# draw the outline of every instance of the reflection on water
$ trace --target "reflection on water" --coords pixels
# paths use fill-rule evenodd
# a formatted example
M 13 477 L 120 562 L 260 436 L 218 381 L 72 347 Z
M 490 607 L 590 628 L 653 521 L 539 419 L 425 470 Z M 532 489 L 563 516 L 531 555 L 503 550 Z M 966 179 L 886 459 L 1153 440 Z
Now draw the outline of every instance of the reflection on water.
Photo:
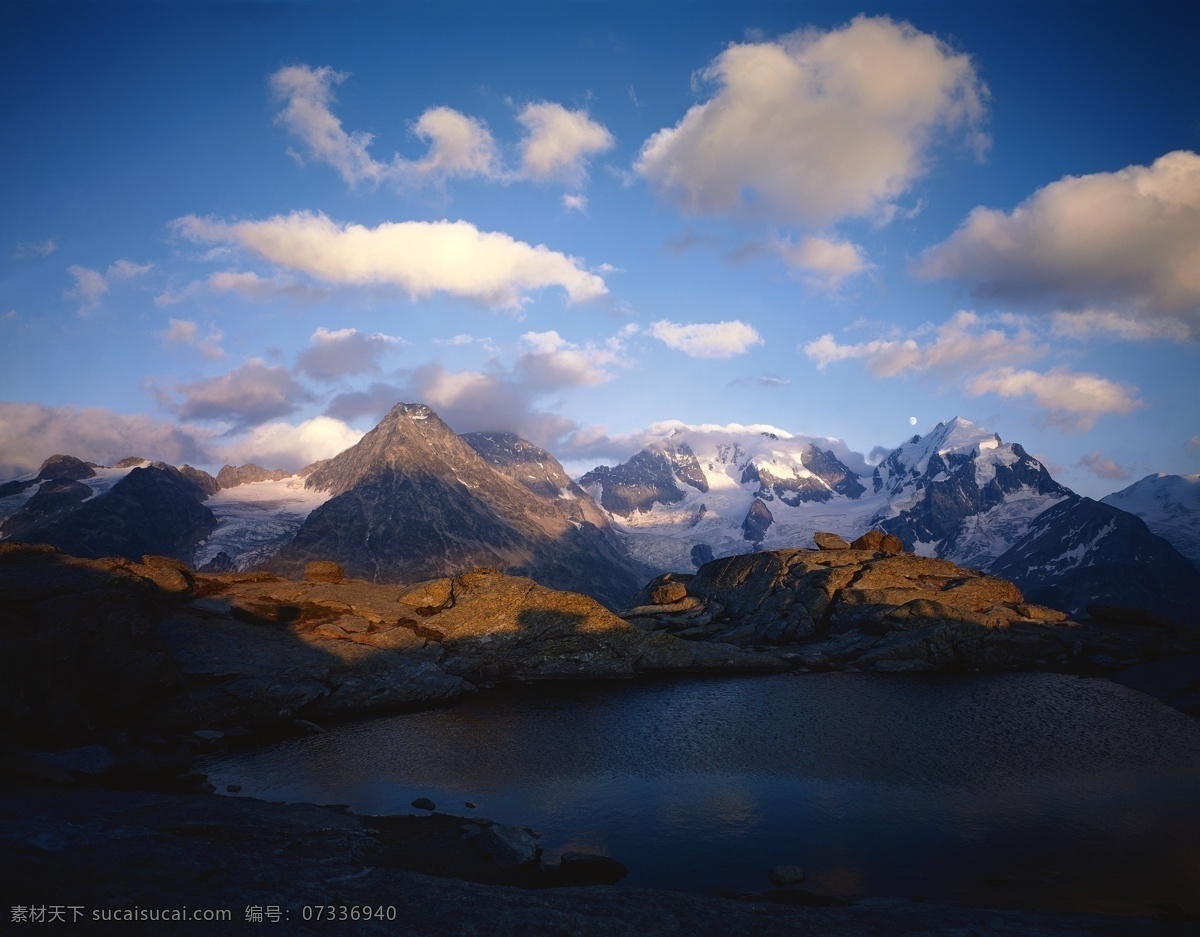
M 780 863 L 802 865 L 814 886 L 842 894 L 919 895 L 932 899 L 1137 911 L 1156 901 L 1184 902 L 1200 891 L 1200 725 L 1157 701 L 1107 681 L 1043 674 L 999 674 L 925 679 L 844 674 L 508 688 L 480 695 L 455 708 L 408 714 L 345 726 L 327 734 L 215 759 L 205 768 L 218 788 L 240 783 L 243 794 L 267 799 L 349 804 L 362 813 L 408 812 L 415 796 L 430 796 L 443 811 L 466 813 L 464 801 L 476 802 L 479 815 L 540 829 L 549 858 L 567 849 L 609 853 L 632 868 L 625 885 L 693 889 L 766 890 L 765 871 Z

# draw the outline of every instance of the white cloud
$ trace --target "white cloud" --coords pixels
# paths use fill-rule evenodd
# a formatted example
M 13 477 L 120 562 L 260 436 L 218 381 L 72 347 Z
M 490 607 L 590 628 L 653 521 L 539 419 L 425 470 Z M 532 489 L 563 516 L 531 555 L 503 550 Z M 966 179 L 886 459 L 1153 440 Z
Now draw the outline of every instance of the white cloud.
M 221 359 L 225 353 L 220 344 L 224 334 L 214 326 L 210 325 L 205 335 L 200 335 L 198 324 L 192 320 L 170 318 L 168 329 L 156 333 L 163 341 L 164 345 L 180 344 L 195 348 L 205 357 L 211 360 Z
M 573 433 L 556 452 L 572 459 L 606 457 L 623 461 L 642 448 L 670 437 L 678 441 L 688 441 L 695 448 L 713 448 L 721 444 L 744 443 L 746 437 L 770 433 L 781 439 L 816 445 L 821 449 L 831 451 L 848 467 L 860 474 L 868 474 L 872 470 L 862 454 L 849 448 L 843 440 L 829 437 L 817 437 L 804 434 L 794 434 L 771 424 L 691 424 L 676 420 L 663 420 L 625 434 L 609 435 L 604 427 L 592 426 L 581 428 Z
M 145 274 L 153 268 L 152 264 L 138 264 L 122 259 L 110 264 L 105 275 L 95 270 L 77 265 L 72 265 L 67 269 L 75 281 L 75 287 L 64 292 L 64 296 L 81 302 L 77 313 L 81 316 L 86 316 L 98 305 L 101 299 L 110 290 L 110 281 L 123 281 Z
M 153 264 L 138 264 L 121 258 L 109 266 L 107 273 L 108 279 L 121 281 L 145 274 L 153 268 Z
M 161 393 L 160 398 L 183 419 L 228 421 L 233 423 L 236 432 L 293 412 L 300 402 L 310 399 L 310 395 L 293 378 L 286 368 L 271 366 L 256 358 L 237 368 L 212 378 L 192 383 L 178 383 L 173 386 L 173 393 L 181 396 L 182 400 L 174 400 L 169 394 Z
M 995 364 L 1009 365 L 1041 356 L 1048 349 L 1037 342 L 1033 333 L 1020 326 L 1013 335 L 1000 328 L 984 328 L 984 320 L 972 312 L 961 311 L 934 331 L 934 339 L 923 344 L 913 337 L 840 345 L 830 333 L 803 345 L 803 352 L 823 370 L 834 362 L 853 359 L 865 359 L 868 368 L 878 377 L 891 377 L 934 370 L 949 373 L 961 372 Z
M 845 279 L 861 274 L 872 267 L 861 247 L 849 241 L 825 237 L 809 236 L 794 244 L 788 241 L 779 241 L 778 249 L 788 266 L 803 272 L 805 280 L 812 285 L 827 290 L 836 290 Z
M 72 265 L 67 269 L 75 281 L 75 287 L 64 292 L 64 297 L 77 300 L 81 303 L 78 310 L 79 315 L 85 316 L 98 304 L 100 300 L 109 290 L 109 285 L 104 276 L 97 271 L 77 265 Z
M 296 371 L 320 381 L 333 381 L 345 376 L 370 372 L 378 370 L 378 359 L 386 349 L 400 343 L 402 339 L 380 333 L 368 335 L 352 328 L 332 331 L 320 326 L 311 336 L 310 347 L 300 352 L 297 359 Z
M 223 459 L 232 464 L 251 462 L 273 468 L 277 467 L 295 471 L 315 461 L 332 457 L 357 443 L 364 434 L 329 416 L 320 416 L 298 423 L 272 422 L 261 425 L 226 445 L 223 450 Z
M 173 464 L 212 462 L 210 447 L 215 431 L 160 420 L 143 414 L 127 415 L 96 407 L 50 406 L 34 403 L 0 402 L 0 479 L 13 477 L 34 470 L 49 456 L 57 453 L 70 454 L 85 460 L 110 465 L 127 456 L 136 455 Z
M 447 107 L 434 107 L 425 111 L 413 126 L 413 133 L 428 145 L 427 154 L 418 160 L 407 160 L 397 154 L 390 163 L 375 160 L 368 152 L 374 135 L 361 131 L 347 132 L 330 108 L 336 99 L 332 89 L 350 76 L 327 67 L 316 68 L 301 65 L 282 68 L 270 77 L 273 91 L 286 102 L 276 121 L 305 144 L 309 158 L 334 167 L 348 184 L 392 182 L 404 186 L 419 186 L 429 183 L 440 184 L 453 177 L 478 176 L 498 179 L 501 175 L 496 144 L 486 126 L 480 121 Z
M 700 76 L 719 85 L 712 99 L 692 107 L 676 126 L 660 130 L 645 142 L 635 168 L 663 195 L 690 212 L 713 213 L 741 211 L 815 225 L 881 212 L 927 170 L 932 141 L 940 130 L 964 127 L 979 153 L 987 144 L 980 130 L 986 93 L 968 56 L 954 53 L 943 41 L 891 19 L 860 17 L 834 31 L 805 30 L 776 41 L 730 45 Z
M 515 368 L 516 375 L 532 389 L 548 389 L 577 386 L 596 386 L 609 381 L 615 376 L 612 368 L 623 364 L 619 342 L 605 346 L 586 345 L 581 346 L 565 341 L 556 331 L 526 332 L 520 339 L 529 349 L 518 358 Z
M 582 214 L 586 214 L 588 200 L 586 196 L 579 194 L 564 194 L 561 200 L 564 210 L 569 211 L 576 211 Z
M 1141 321 L 1155 333 L 1200 335 L 1200 154 L 1179 150 L 1161 157 L 1150 166 L 1130 166 L 1117 172 L 1065 178 L 1041 188 L 1010 213 L 977 206 L 951 238 L 927 251 L 916 272 L 928 278 L 960 278 L 972 284 L 978 295 L 1037 306 L 1052 303 L 1061 309 L 1116 308 L 1124 319 Z
M 428 181 L 440 182 L 451 177 L 481 176 L 495 179 L 500 175 L 499 162 L 495 144 L 490 133 L 482 122 L 447 107 L 437 107 L 426 110 L 413 128 L 419 138 L 429 143 L 429 152 L 421 160 L 410 162 L 397 159 L 394 170 L 400 178 L 420 183 Z
M 577 184 L 586 176 L 586 163 L 590 156 L 610 150 L 615 142 L 611 133 L 602 125 L 594 121 L 582 110 L 571 111 L 558 104 L 545 101 L 526 105 L 516 116 L 527 132 L 520 145 L 522 159 L 520 173 L 523 177 L 541 181 L 561 179 Z
M 331 88 L 349 77 L 347 73 L 336 72 L 330 67 L 312 68 L 306 65 L 281 68 L 270 77 L 271 86 L 277 95 L 287 100 L 284 109 L 275 120 L 307 145 L 310 157 L 333 166 L 351 186 L 363 180 L 378 182 L 383 167 L 374 161 L 367 151 L 373 135 L 361 132 L 347 133 L 329 108 L 335 99 Z
M 1200 451 L 1200 435 L 1195 435 L 1185 442 L 1185 448 L 1191 451 Z
M 1043 373 L 1006 367 L 988 371 L 967 381 L 965 390 L 974 397 L 993 392 L 1004 398 L 1031 397 L 1037 405 L 1047 410 L 1050 422 L 1065 430 L 1089 430 L 1100 416 L 1108 414 L 1125 414 L 1144 405 L 1138 397 L 1138 388 L 1120 384 L 1094 374 L 1072 372 L 1065 369 L 1056 369 Z
M 339 225 L 321 213 L 297 212 L 265 220 L 228 223 L 189 216 L 175 220 L 174 227 L 183 235 L 197 241 L 237 244 L 286 269 L 302 272 L 324 282 L 344 286 L 391 285 L 406 291 L 414 301 L 441 291 L 501 308 L 519 309 L 531 291 L 553 285 L 564 289 L 570 302 L 586 302 L 608 293 L 602 278 L 583 269 L 575 259 L 540 245 L 535 247 L 498 232 L 484 232 L 464 221 L 382 223 L 373 229 L 353 224 Z
M 1188 328 L 1180 321 L 1168 319 L 1142 319 L 1130 317 L 1111 310 L 1088 309 L 1078 312 L 1057 311 L 1051 314 L 1051 331 L 1056 336 L 1078 339 L 1085 339 L 1092 336 L 1108 337 L 1128 341 L 1143 341 L 1161 339 L 1184 341 L 1189 337 Z
M 751 346 L 763 344 L 763 339 L 752 326 L 739 320 L 710 323 L 677 324 L 663 319 L 652 324 L 647 331 L 653 337 L 663 342 L 669 347 L 695 358 L 727 358 L 747 352 Z
M 1083 455 L 1076 464 L 1085 468 L 1101 479 L 1122 480 L 1129 478 L 1130 470 L 1120 465 L 1110 458 L 1104 457 L 1100 451 Z

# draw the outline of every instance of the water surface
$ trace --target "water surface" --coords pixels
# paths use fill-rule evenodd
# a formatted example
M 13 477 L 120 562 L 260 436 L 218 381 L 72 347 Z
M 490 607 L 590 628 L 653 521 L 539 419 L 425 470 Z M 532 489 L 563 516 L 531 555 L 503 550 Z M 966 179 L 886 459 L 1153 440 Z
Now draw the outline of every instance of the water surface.
M 631 867 L 626 886 L 765 891 L 767 869 L 783 863 L 803 866 L 813 890 L 846 895 L 902 895 L 937 900 L 1145 913 L 1154 901 L 1189 903 L 1200 891 L 1200 724 L 1142 694 L 1103 680 L 1048 674 L 1005 674 L 923 678 L 909 675 L 788 674 L 772 676 L 500 688 L 458 706 L 349 724 L 322 735 L 213 759 L 204 769 L 219 789 L 240 783 L 243 794 L 273 800 L 347 804 L 360 813 L 408 813 L 414 797 L 430 796 L 444 812 L 485 816 L 541 831 L 548 859 L 568 849 L 607 853 Z

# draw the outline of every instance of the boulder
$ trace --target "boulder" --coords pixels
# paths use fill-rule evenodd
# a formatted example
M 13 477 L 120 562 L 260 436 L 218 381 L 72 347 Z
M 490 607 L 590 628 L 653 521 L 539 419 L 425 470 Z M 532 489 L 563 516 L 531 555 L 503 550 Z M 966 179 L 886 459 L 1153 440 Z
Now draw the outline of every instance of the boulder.
M 471 839 L 477 850 L 499 868 L 512 869 L 532 865 L 538 862 L 542 853 L 542 848 L 532 833 L 527 829 L 495 823 L 485 827 Z
M 893 554 L 897 554 L 903 552 L 903 543 L 899 538 L 876 529 L 874 529 L 854 540 L 850 545 L 853 550 L 868 550 Z
M 839 535 L 834 533 L 824 532 L 818 532 L 813 535 L 814 541 L 818 549 L 825 550 L 843 550 L 851 548 L 851 544 Z
M 346 577 L 343 567 L 336 562 L 324 560 L 310 561 L 305 565 L 304 572 L 305 581 L 316 582 L 325 582 L 336 583 L 341 581 Z

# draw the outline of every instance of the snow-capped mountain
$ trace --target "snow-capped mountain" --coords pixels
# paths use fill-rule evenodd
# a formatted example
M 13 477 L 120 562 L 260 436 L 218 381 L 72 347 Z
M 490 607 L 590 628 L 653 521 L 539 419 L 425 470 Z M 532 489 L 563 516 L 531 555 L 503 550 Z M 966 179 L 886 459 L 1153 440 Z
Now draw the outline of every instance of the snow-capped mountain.
M 55 455 L 34 472 L 0 486 L 0 538 L 49 543 L 83 556 L 123 556 L 136 560 L 146 553 L 176 556 L 197 568 L 210 564 L 216 569 L 246 569 L 272 556 L 292 538 L 310 512 L 329 498 L 328 492 L 305 488 L 305 470 L 295 475 L 254 465 L 224 466 L 216 478 L 189 465 L 177 467 L 132 456 L 110 467 L 86 463 L 71 456 Z
M 610 513 L 640 559 L 661 571 L 690 568 L 694 555 L 720 555 L 811 544 L 812 533 L 824 530 L 852 538 L 875 525 L 902 538 L 911 550 L 983 569 L 1023 535 L 1034 516 L 1071 494 L 1016 443 L 1003 443 L 998 436 L 958 417 L 894 449 L 867 477 L 858 476 L 834 452 L 847 450 L 838 440 L 796 436 L 779 431 L 737 432 L 722 428 L 677 426 L 618 467 L 601 466 L 580 477 L 580 484 Z
M 1152 474 L 1119 491 L 1102 498 L 1101 502 L 1136 515 L 1144 521 L 1151 531 L 1169 542 L 1181 553 L 1200 568 L 1200 474 L 1183 475 Z
M 1048 602 L 1078 618 L 1086 615 L 1089 606 L 1112 605 L 1149 610 L 1181 624 L 1200 624 L 1200 572 L 1165 539 L 1155 535 L 1139 517 L 1110 505 L 1072 494 L 1035 518 L 1027 533 L 991 565 L 990 572 L 1016 583 L 1031 602 Z

